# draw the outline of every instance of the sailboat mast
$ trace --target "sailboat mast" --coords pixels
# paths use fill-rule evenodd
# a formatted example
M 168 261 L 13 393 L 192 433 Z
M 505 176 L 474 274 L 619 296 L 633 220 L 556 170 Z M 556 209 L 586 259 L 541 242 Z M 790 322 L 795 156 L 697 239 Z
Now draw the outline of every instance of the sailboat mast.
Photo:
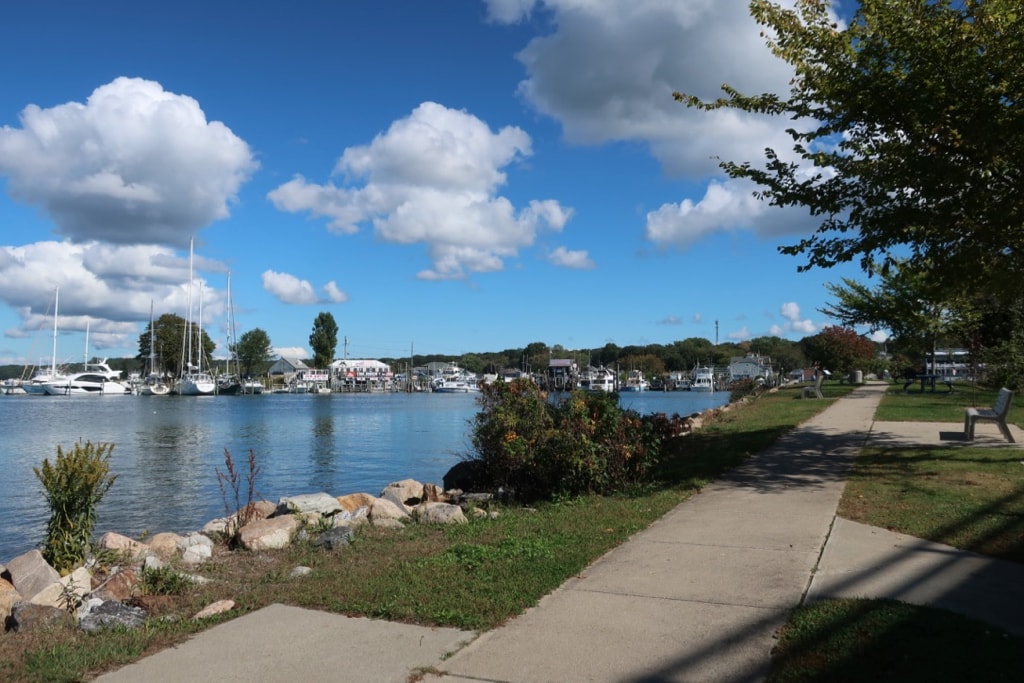
M 57 345 L 58 323 L 58 315 L 59 287 L 55 290 L 54 313 L 53 336 L 52 346 L 51 369 L 51 379 L 56 379 L 56 361 Z

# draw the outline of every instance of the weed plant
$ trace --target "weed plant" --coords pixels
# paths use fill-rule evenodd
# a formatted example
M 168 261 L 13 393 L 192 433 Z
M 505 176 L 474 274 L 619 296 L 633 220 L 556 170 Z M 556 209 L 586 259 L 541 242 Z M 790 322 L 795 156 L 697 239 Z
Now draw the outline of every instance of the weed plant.
M 77 442 L 69 452 L 58 446 L 56 460 L 52 463 L 46 458 L 40 467 L 32 469 L 42 485 L 50 512 L 42 553 L 45 559 L 59 572 L 66 574 L 83 561 L 91 544 L 91 536 L 96 520 L 98 505 L 118 477 L 110 473 L 109 460 L 113 444 L 105 443 Z

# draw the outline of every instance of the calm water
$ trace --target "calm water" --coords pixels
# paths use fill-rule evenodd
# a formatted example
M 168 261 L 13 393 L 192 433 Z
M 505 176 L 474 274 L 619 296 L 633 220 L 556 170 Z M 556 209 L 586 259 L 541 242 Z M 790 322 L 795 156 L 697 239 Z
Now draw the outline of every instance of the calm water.
M 224 450 L 230 451 L 238 469 L 246 474 L 248 451 L 254 449 L 261 471 L 257 480 L 257 496 L 274 502 L 284 496 L 325 491 L 333 495 L 364 491 L 376 495 L 387 483 L 407 478 L 440 483 L 445 472 L 469 450 L 469 422 L 477 412 L 474 394 L 362 394 L 298 395 L 277 394 L 264 396 L 198 397 L 73 396 L 67 397 L 0 396 L 0 563 L 37 546 L 44 536 L 48 511 L 40 484 L 32 471 L 45 459 L 54 460 L 58 444 L 67 450 L 78 440 L 115 443 L 110 468 L 119 477 L 100 505 L 96 532 L 115 531 L 133 536 L 146 532 L 197 530 L 210 519 L 226 514 L 215 471 L 224 469 Z M 688 414 L 720 405 L 728 401 L 728 393 L 648 392 L 621 394 L 621 404 L 642 413 L 660 412 Z

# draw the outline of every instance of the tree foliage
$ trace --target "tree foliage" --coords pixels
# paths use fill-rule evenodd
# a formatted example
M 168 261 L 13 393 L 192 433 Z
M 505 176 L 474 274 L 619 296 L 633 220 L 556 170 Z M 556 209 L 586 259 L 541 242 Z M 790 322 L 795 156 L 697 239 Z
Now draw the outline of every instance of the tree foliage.
M 139 350 L 138 360 L 145 362 L 150 353 L 150 335 L 155 333 L 155 350 L 158 368 L 162 367 L 172 376 L 179 376 L 187 358 L 185 348 L 187 320 L 175 314 L 168 313 L 162 315 L 152 323 L 152 327 L 148 324 L 139 338 L 138 346 Z M 202 334 L 202 349 L 204 366 L 208 366 L 216 345 L 203 329 Z M 191 322 L 191 329 L 194 339 L 198 340 L 199 326 Z M 199 359 L 199 344 L 193 347 L 193 363 Z
M 309 343 L 314 355 L 313 363 L 315 368 L 326 368 L 333 362 L 338 341 L 338 326 L 332 314 L 328 312 L 320 312 L 315 320 L 309 339 Z
M 881 275 L 881 281 L 874 287 L 844 278 L 841 284 L 827 284 L 826 289 L 836 298 L 835 302 L 823 308 L 821 312 L 837 320 L 845 326 L 866 325 L 873 331 L 883 329 L 889 330 L 901 349 L 915 359 L 935 351 L 938 345 L 969 346 L 983 316 L 982 303 L 964 293 L 945 293 L 936 287 L 927 275 L 904 261 L 896 261 L 888 271 Z
M 270 338 L 267 332 L 260 328 L 255 328 L 242 334 L 238 341 L 234 350 L 244 375 L 251 376 L 254 371 L 261 371 L 270 361 L 273 355 L 273 350 Z
M 763 0 L 751 1 L 752 16 L 765 27 L 769 48 L 796 71 L 788 98 L 772 93 L 749 96 L 723 85 L 725 97 L 709 103 L 680 92 L 675 97 L 690 106 L 708 110 L 724 107 L 784 116 L 795 121 L 790 130 L 796 162 L 767 148 L 765 166 L 727 160 L 721 166 L 731 177 L 751 179 L 759 188 L 757 195 L 775 206 L 804 206 L 821 221 L 814 235 L 779 251 L 807 258 L 800 271 L 857 260 L 867 273 L 893 265 L 900 256 L 909 256 L 934 284 L 949 292 L 983 288 L 1006 301 L 1021 297 L 1024 286 L 1024 193 L 1020 192 L 1024 159 L 1024 70 L 1019 66 L 1024 49 L 1024 15 L 1019 0 L 862 0 L 847 27 L 838 25 L 827 0 L 796 0 L 794 7 Z
M 862 368 L 873 360 L 876 354 L 876 349 L 874 343 L 860 335 L 854 329 L 838 326 L 827 326 L 819 333 L 802 340 L 807 358 L 824 369 L 844 375 L 855 369 Z

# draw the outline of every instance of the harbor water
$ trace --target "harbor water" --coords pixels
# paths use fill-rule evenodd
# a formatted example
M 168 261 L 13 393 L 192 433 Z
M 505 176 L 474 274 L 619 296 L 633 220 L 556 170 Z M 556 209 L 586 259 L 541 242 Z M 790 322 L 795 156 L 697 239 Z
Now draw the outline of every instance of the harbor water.
M 476 394 L 385 393 L 381 394 L 272 395 L 223 397 L 49 396 L 0 396 L 0 562 L 40 546 L 49 512 L 40 483 L 33 472 L 46 459 L 55 460 L 58 446 L 69 450 L 77 441 L 114 444 L 109 464 L 117 479 L 100 504 L 95 532 L 116 531 L 133 537 L 165 531 L 184 533 L 200 529 L 209 520 L 227 514 L 217 472 L 225 473 L 225 452 L 229 453 L 242 480 L 241 501 L 246 502 L 250 449 L 259 468 L 255 498 L 276 502 L 282 497 L 323 491 L 335 496 L 356 492 L 378 493 L 390 482 L 408 478 L 440 484 L 446 471 L 471 451 L 470 428 L 477 411 Z M 620 404 L 643 414 L 660 412 L 687 415 L 727 403 L 728 393 L 676 392 L 621 393 Z M 234 494 L 229 486 L 226 491 L 233 508 Z

